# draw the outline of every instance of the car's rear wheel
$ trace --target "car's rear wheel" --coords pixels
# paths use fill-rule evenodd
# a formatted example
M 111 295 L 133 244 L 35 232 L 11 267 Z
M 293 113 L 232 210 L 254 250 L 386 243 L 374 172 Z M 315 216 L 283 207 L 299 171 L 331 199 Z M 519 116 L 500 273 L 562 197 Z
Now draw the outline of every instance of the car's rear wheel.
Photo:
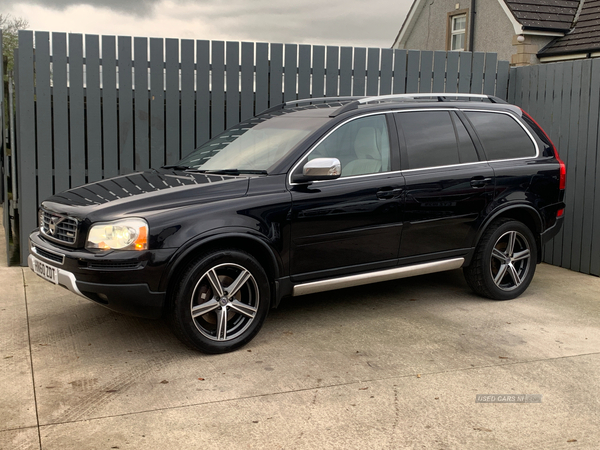
M 174 295 L 170 320 L 174 333 L 187 345 L 206 353 L 222 353 L 234 350 L 248 343 L 259 331 L 269 310 L 270 291 L 267 275 L 255 258 L 243 251 L 228 249 L 208 253 L 190 264 L 180 280 Z
M 470 266 L 464 268 L 465 277 L 470 287 L 480 295 L 497 300 L 507 300 L 515 298 L 522 294 L 530 284 L 535 272 L 537 257 L 537 249 L 535 239 L 530 229 L 523 223 L 510 219 L 499 219 L 490 225 L 481 238 Z

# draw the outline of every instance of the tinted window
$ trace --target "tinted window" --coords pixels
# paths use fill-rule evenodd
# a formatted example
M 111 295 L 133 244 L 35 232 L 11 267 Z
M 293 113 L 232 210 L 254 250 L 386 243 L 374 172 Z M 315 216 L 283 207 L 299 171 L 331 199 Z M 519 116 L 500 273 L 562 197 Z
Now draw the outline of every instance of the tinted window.
M 465 112 L 466 115 L 473 126 L 484 148 L 486 155 L 489 160 L 496 160 L 518 158 L 530 156 L 534 156 L 536 152 L 534 144 L 523 128 L 509 115 L 500 113 L 486 112 Z
M 472 140 L 465 127 L 461 120 L 455 115 L 457 114 L 452 113 L 452 116 L 455 127 L 456 134 L 459 146 L 459 158 L 461 163 L 465 163 L 476 162 L 479 160 L 478 155 Z
M 342 177 L 390 171 L 390 145 L 386 117 L 382 115 L 373 115 L 353 120 L 339 127 L 318 145 L 310 155 L 309 159 L 324 157 L 332 157 L 340 160 L 342 167 Z
M 402 127 L 408 160 L 407 165 L 409 169 L 450 165 L 459 163 L 460 161 L 454 127 L 448 111 L 425 111 L 423 112 L 410 112 L 397 114 L 397 118 Z

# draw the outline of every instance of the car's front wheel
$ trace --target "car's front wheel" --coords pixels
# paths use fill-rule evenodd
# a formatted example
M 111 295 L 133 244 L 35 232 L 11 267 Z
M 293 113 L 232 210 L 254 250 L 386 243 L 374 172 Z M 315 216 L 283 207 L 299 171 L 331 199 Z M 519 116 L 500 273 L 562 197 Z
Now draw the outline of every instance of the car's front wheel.
M 470 266 L 464 268 L 465 277 L 470 287 L 478 294 L 496 300 L 507 300 L 515 298 L 522 294 L 528 287 L 534 275 L 537 261 L 537 249 L 535 239 L 530 229 L 521 222 L 510 219 L 499 219 L 490 225 L 481 238 Z
M 270 300 L 270 290 L 267 275 L 256 259 L 249 254 L 238 250 L 227 249 L 212 252 L 200 257 L 190 265 L 181 277 L 173 298 L 170 321 L 174 332 L 187 345 L 206 353 L 222 353 L 234 350 L 248 343 L 259 331 L 268 313 Z

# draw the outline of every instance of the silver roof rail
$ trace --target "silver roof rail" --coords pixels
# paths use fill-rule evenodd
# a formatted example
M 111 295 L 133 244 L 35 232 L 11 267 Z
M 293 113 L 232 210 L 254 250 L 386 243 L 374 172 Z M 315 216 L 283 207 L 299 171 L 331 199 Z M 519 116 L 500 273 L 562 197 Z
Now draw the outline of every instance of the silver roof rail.
M 364 96 L 345 96 L 341 97 L 328 97 L 310 98 L 294 100 L 288 101 L 271 107 L 263 111 L 256 116 L 281 110 L 291 106 L 299 106 L 303 104 L 318 103 L 325 103 L 330 102 L 334 103 L 344 101 L 348 101 L 350 102 L 359 100 L 365 98 Z
M 331 114 L 330 117 L 335 117 L 345 112 L 358 108 L 359 105 L 365 104 L 373 102 L 397 101 L 410 100 L 424 98 L 430 98 L 435 99 L 439 102 L 452 101 L 455 99 L 463 99 L 467 100 L 472 99 L 483 100 L 487 100 L 493 103 L 507 103 L 503 100 L 494 96 L 482 94 L 460 93 L 414 93 L 410 94 L 395 94 L 378 96 L 364 97 L 358 99 L 348 104 L 343 106 Z

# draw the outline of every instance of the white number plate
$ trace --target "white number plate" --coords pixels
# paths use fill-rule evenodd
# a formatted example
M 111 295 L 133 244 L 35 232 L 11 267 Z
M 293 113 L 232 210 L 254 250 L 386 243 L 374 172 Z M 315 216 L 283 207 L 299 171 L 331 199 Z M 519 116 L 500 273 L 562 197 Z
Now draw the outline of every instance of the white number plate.
M 43 262 L 34 257 L 33 258 L 33 270 L 36 274 L 45 279 L 55 284 L 58 284 L 58 269 Z

